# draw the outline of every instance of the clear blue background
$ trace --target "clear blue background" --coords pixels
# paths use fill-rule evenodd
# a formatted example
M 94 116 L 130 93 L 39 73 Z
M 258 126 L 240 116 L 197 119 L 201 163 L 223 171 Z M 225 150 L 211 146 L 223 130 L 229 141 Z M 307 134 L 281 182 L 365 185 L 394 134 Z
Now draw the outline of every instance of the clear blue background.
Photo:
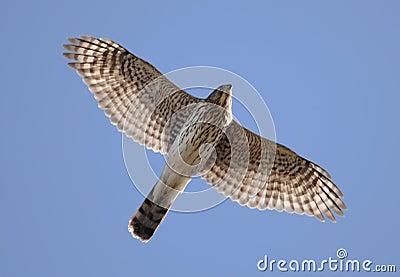
M 258 271 L 255 263 L 266 254 L 272 259 L 324 259 L 335 256 L 339 246 L 347 249 L 350 258 L 371 259 L 376 264 L 395 264 L 399 267 L 399 175 L 400 33 L 400 3 L 396 1 L 339 1 L 262 1 L 237 4 L 232 1 L 171 2 L 117 1 L 3 1 L 0 12 L 1 45 L 1 82 L 0 231 L 0 276 L 156 276 L 165 275 L 224 276 L 264 276 L 272 273 Z M 144 245 L 131 237 L 127 230 L 128 221 L 143 199 L 132 184 L 125 169 L 121 147 L 121 136 L 97 107 L 95 100 L 75 73 L 67 67 L 61 52 L 67 37 L 85 34 L 111 38 L 157 66 L 163 72 L 192 65 L 208 65 L 224 68 L 239 74 L 255 86 L 267 103 L 274 119 L 278 141 L 327 168 L 343 191 L 349 210 L 337 223 L 321 223 L 310 217 L 273 212 L 251 210 L 228 201 L 208 211 L 190 214 L 170 213 L 150 243 Z M 325 272 L 323 276 L 340 276 L 340 273 Z M 296 276 L 309 276 L 309 273 L 285 273 Z

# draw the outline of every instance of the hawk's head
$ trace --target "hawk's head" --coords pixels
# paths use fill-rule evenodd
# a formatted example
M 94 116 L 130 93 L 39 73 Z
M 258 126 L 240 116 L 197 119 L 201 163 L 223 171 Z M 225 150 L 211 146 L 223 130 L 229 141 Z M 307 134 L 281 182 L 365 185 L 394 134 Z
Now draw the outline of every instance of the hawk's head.
M 206 101 L 220 106 L 224 108 L 228 111 L 231 112 L 232 102 L 232 85 L 230 84 L 226 84 L 220 86 L 216 89 L 207 97 Z

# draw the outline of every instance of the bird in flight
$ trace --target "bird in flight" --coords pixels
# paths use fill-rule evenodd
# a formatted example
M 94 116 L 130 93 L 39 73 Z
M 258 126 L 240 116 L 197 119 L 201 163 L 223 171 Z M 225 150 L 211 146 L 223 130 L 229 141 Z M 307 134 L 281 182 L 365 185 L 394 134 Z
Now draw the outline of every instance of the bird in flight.
M 62 53 L 67 58 L 74 61 L 67 64 L 78 73 L 93 94 L 99 106 L 117 129 L 135 141 L 147 148 L 166 156 L 166 163 L 159 179 L 135 214 L 129 221 L 128 229 L 134 237 L 144 242 L 149 241 L 179 194 L 183 191 L 193 176 L 197 174 L 219 192 L 242 205 L 263 210 L 267 209 L 314 216 L 322 222 L 327 218 L 331 221 L 336 222 L 333 212 L 342 217 L 347 208 L 342 199 L 344 194 L 332 181 L 330 174 L 318 165 L 304 158 L 282 145 L 257 135 L 239 124 L 232 116 L 232 86 L 228 84 L 219 86 L 206 98 L 202 99 L 195 97 L 176 86 L 151 64 L 136 56 L 120 45 L 108 39 L 83 36 L 76 38 L 69 38 L 69 44 L 62 45 L 70 52 Z

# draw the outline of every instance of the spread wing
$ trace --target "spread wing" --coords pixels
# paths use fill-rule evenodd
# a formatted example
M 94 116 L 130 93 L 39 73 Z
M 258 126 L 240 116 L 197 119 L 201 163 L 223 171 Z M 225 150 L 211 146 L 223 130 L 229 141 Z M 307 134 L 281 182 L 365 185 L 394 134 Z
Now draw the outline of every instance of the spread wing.
M 71 44 L 63 45 L 69 52 L 63 56 L 76 61 L 68 63 L 82 78 L 98 102 L 99 106 L 110 119 L 111 123 L 117 126 L 118 130 L 125 133 L 128 137 L 152 150 L 166 154 L 190 114 L 189 105 L 203 101 L 178 88 L 150 64 L 134 55 L 118 44 L 108 39 L 100 39 L 82 35 L 80 38 L 69 38 Z M 228 127 L 225 134 L 216 146 L 216 154 L 213 158 L 209 170 L 202 174 L 202 178 L 214 186 L 217 190 L 243 205 L 263 210 L 268 209 L 306 214 L 324 221 L 324 214 L 329 220 L 335 221 L 332 211 L 342 216 L 346 207 L 342 200 L 343 194 L 332 181 L 330 175 L 316 164 L 301 157 L 286 147 L 261 137 L 242 127 L 234 120 Z
M 83 36 L 78 38 L 69 38 L 70 43 L 63 46 L 71 52 L 63 53 L 65 57 L 76 61 L 68 63 L 81 77 L 98 102 L 98 105 L 110 119 L 111 123 L 117 127 L 119 131 L 123 132 L 137 142 L 156 152 L 166 154 L 189 114 L 189 109 L 183 109 L 188 105 L 203 101 L 180 89 L 171 82 L 150 64 L 134 55 L 118 44 L 108 39 Z
M 313 216 L 324 222 L 324 215 L 331 221 L 336 221 L 333 212 L 343 217 L 343 210 L 348 209 L 342 200 L 343 195 L 339 188 L 333 183 L 330 175 L 322 168 L 314 163 L 303 158 L 284 146 L 257 135 L 233 121 L 228 127 L 224 135 L 215 148 L 216 155 L 213 159 L 213 164 L 206 172 L 202 174 L 202 178 L 220 192 L 242 205 L 246 205 L 251 208 L 257 208 L 261 210 L 269 209 Z

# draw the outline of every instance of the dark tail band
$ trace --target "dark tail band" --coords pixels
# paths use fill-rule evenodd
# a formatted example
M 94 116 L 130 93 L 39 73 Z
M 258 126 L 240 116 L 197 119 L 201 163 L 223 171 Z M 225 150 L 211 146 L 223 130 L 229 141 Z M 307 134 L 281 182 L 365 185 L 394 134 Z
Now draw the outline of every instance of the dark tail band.
M 160 224 L 165 217 L 169 209 L 164 208 L 152 202 L 147 198 L 146 198 L 134 216 L 130 220 L 128 227 L 128 229 L 131 233 L 133 237 L 137 238 L 144 242 L 149 241 Z

